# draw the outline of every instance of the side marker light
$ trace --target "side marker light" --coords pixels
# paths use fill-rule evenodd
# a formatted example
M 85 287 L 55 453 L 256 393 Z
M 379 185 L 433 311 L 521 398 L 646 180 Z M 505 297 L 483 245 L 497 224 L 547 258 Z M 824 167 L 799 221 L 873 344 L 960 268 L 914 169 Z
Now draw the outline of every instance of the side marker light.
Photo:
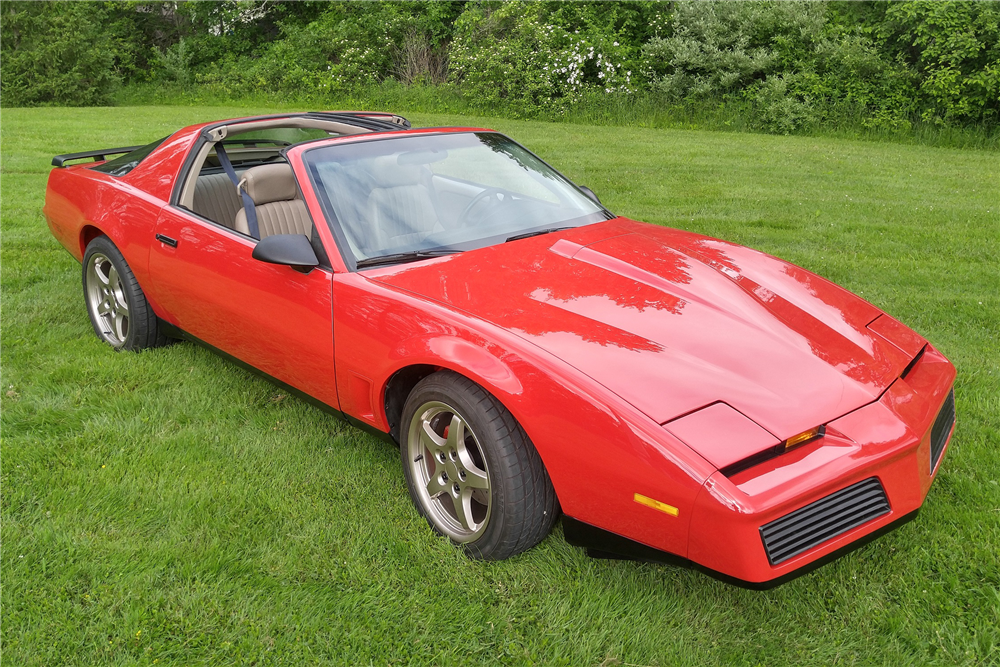
M 677 517 L 679 512 L 678 508 L 637 493 L 634 493 L 634 501 L 640 504 L 665 513 L 671 516 Z

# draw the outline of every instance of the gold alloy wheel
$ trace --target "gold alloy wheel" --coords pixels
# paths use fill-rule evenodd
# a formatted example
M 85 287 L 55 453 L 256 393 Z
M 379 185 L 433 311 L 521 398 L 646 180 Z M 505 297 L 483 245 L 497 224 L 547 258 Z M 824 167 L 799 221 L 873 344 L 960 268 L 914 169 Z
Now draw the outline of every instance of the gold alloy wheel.
M 129 330 L 129 304 L 118 272 L 111 260 L 104 253 L 94 252 L 89 259 L 86 272 L 86 290 L 87 304 L 93 319 L 98 325 L 99 333 L 103 339 L 115 348 L 122 348 L 127 341 Z
M 488 526 L 491 514 L 491 483 L 489 471 L 478 440 L 465 418 L 452 407 L 439 401 L 429 401 L 416 410 L 409 426 L 407 441 L 407 456 L 414 485 L 419 501 L 433 525 L 442 533 L 458 543 L 472 542 L 482 536 Z

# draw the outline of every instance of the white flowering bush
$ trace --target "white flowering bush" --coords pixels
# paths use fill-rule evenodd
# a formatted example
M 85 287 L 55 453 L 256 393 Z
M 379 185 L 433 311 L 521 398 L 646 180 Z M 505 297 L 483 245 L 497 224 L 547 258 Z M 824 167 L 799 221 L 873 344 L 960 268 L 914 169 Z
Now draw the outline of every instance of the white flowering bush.
M 557 38 L 558 47 L 551 52 L 549 65 L 542 66 L 548 77 L 548 83 L 564 101 L 574 102 L 579 100 L 582 92 L 593 92 L 609 94 L 617 92 L 634 92 L 632 85 L 632 73 L 619 50 L 619 43 L 615 41 L 608 45 L 605 40 L 590 38 L 563 31 Z M 552 26 L 545 26 L 552 33 L 557 30 Z
M 508 2 L 491 11 L 481 8 L 467 9 L 455 24 L 455 35 L 450 51 L 451 78 L 461 84 L 470 103 L 483 109 L 500 108 L 515 115 L 528 115 L 540 110 L 558 113 L 590 96 L 634 92 L 636 73 L 632 72 L 630 48 L 622 45 L 615 37 L 595 30 L 572 30 L 546 21 L 545 6 L 536 3 Z

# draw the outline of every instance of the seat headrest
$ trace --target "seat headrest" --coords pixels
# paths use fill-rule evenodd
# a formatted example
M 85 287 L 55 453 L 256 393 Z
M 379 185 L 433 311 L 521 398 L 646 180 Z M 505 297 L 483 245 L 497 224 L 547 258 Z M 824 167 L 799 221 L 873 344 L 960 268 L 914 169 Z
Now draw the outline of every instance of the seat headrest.
M 253 167 L 245 171 L 238 187 L 246 191 L 257 206 L 277 201 L 294 200 L 297 196 L 297 189 L 292 169 L 289 164 L 281 163 Z
M 419 184 L 423 181 L 420 169 L 418 165 L 399 165 L 397 155 L 388 155 L 374 158 L 372 172 L 376 187 L 381 188 L 387 188 Z

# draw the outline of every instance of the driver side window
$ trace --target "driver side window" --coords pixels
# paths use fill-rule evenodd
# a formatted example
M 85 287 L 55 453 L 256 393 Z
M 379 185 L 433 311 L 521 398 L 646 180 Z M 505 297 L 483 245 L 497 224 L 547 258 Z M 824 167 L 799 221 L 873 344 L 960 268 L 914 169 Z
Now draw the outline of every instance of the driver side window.
M 202 217 L 240 233 L 246 233 L 245 223 L 240 225 L 240 213 L 243 208 L 243 203 L 232 181 L 223 168 L 218 156 L 217 144 L 212 144 L 202 149 L 201 162 L 192 167 L 190 178 L 195 180 L 185 188 L 180 204 Z M 304 141 L 331 136 L 330 132 L 319 128 L 274 127 L 230 134 L 221 143 L 234 168 L 239 182 L 249 168 L 270 164 L 286 163 L 280 152 L 285 147 Z

